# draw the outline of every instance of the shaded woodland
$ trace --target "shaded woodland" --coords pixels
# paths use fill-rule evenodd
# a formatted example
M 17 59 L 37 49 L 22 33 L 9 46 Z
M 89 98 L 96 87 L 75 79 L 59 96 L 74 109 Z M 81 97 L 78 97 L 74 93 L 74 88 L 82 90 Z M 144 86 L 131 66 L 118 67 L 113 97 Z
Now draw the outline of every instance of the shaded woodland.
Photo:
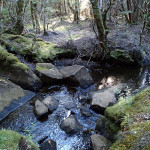
M 18 150 L 113 150 L 150 150 L 150 46 L 150 0 L 0 0 L 0 149 Z

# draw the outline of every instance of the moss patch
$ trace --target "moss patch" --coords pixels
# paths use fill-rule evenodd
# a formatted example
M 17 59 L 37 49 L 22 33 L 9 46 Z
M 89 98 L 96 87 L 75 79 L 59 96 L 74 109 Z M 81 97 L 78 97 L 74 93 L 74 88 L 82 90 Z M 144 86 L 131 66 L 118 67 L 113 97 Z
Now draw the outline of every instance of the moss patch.
M 6 67 L 12 69 L 16 69 L 14 68 L 19 69 L 17 68 L 24 70 L 29 70 L 29 68 L 24 64 L 19 61 L 17 57 L 12 54 L 7 52 L 1 45 L 0 47 L 0 62 L 2 67 Z
M 74 55 L 76 54 L 71 51 L 72 50 L 68 50 L 60 48 L 55 44 L 50 42 L 43 41 L 43 40 L 38 38 L 34 38 L 33 35 L 26 36 L 14 35 L 7 34 L 3 34 L 0 39 L 1 40 L 5 41 L 6 42 L 2 45 L 6 47 L 6 48 L 9 47 L 9 51 L 14 52 L 23 56 L 28 56 L 30 57 L 37 62 L 43 62 L 43 61 L 48 59 L 49 60 L 53 60 L 62 55 L 64 56 L 66 55 L 67 57 L 69 53 L 69 55 Z
M 118 140 L 114 143 L 110 149 L 111 150 L 122 150 L 120 149 L 127 150 L 133 148 L 136 146 L 141 145 L 142 145 L 143 142 L 144 149 L 145 149 L 150 146 L 150 121 L 147 121 L 150 119 L 146 119 L 150 116 L 150 86 L 135 96 L 126 98 L 120 98 L 120 100 L 113 106 L 107 108 L 105 112 L 105 115 L 109 121 L 114 123 L 120 125 L 120 133 L 118 134 L 119 140 Z M 112 131 L 114 127 L 110 125 L 108 129 Z
M 20 140 L 23 139 L 26 141 L 28 148 L 33 148 L 31 149 L 39 150 L 39 148 L 31 141 L 27 139 L 26 138 L 26 137 L 21 135 L 16 132 L 9 130 L 0 130 L 0 149 L 16 150 L 19 150 L 19 146 L 18 148 Z
M 124 63 L 133 63 L 134 61 L 130 55 L 128 54 L 127 53 L 125 50 L 121 50 L 117 49 L 115 50 L 110 52 L 110 57 L 116 60 L 117 61 Z

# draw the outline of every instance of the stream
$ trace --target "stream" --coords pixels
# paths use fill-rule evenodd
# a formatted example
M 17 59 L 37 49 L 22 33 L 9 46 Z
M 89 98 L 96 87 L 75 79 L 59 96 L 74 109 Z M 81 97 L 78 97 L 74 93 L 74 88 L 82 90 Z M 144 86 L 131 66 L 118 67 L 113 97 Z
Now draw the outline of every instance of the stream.
M 99 66 L 91 66 L 89 69 L 95 83 L 95 84 L 90 87 L 86 89 L 82 89 L 82 88 L 78 86 L 74 86 L 63 84 L 64 85 L 59 85 L 43 86 L 33 99 L 24 104 L 24 105 L 17 109 L 0 122 L 0 128 L 15 130 L 21 134 L 26 135 L 30 138 L 32 137 L 33 141 L 38 144 L 37 142 L 43 138 L 48 137 L 47 139 L 51 139 L 57 142 L 57 150 L 88 150 L 90 147 L 90 135 L 94 133 L 94 130 L 96 125 L 96 121 L 98 117 L 98 114 L 91 110 L 91 117 L 83 117 L 80 112 L 80 109 L 82 105 L 90 106 L 89 101 L 85 102 L 81 101 L 80 98 L 82 96 L 88 97 L 89 93 L 98 89 L 101 79 L 106 78 L 113 77 L 114 84 L 122 83 L 126 83 L 128 88 L 130 92 L 135 93 L 142 89 L 146 86 L 150 85 L 150 67 L 143 68 L 129 67 L 121 67 L 107 68 L 103 68 Z M 34 114 L 34 103 L 37 99 L 41 100 L 48 96 L 52 96 L 59 101 L 59 107 L 51 114 L 45 120 L 41 121 L 37 120 Z M 61 121 L 68 117 L 71 113 L 75 114 L 78 120 L 83 127 L 83 131 L 72 135 L 67 135 L 64 131 L 60 129 L 60 125 Z M 72 103 L 76 104 L 72 108 L 68 109 L 63 104 Z M 82 132 L 87 130 L 87 129 L 91 129 L 91 132 Z

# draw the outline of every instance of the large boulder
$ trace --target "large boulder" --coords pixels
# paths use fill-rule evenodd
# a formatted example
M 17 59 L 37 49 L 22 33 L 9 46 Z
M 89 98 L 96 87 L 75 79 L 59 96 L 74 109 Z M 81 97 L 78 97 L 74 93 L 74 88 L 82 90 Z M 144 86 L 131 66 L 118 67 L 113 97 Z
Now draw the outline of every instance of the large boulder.
M 19 61 L 17 57 L 12 54 L 7 52 L 4 48 L 0 46 L 0 64 L 1 62 L 0 75 L 2 76 L 6 76 L 12 81 L 24 88 L 28 90 L 36 90 L 40 88 L 42 84 L 42 83 L 38 77 L 29 69 L 29 67 Z
M 40 150 L 57 150 L 57 146 L 55 141 L 51 140 L 49 140 L 41 144 L 40 145 Z
M 82 130 L 82 127 L 78 121 L 75 116 L 71 115 L 73 116 L 70 116 L 61 122 L 60 127 L 60 128 L 66 132 L 67 134 L 71 134 L 76 133 Z
M 19 86 L 4 78 L 1 78 L 0 76 L 0 120 L 1 120 L 18 107 L 25 103 L 25 102 L 29 100 L 34 96 L 35 96 L 35 93 L 28 91 L 24 90 Z
M 107 139 L 103 136 L 97 134 L 93 134 L 91 137 L 91 143 L 94 150 L 108 150 L 109 148 L 109 143 Z
M 59 102 L 57 100 L 50 96 L 47 97 L 42 101 L 48 108 L 51 113 L 57 109 L 59 104 Z
M 104 114 L 104 110 L 108 107 L 116 103 L 117 101 L 115 95 L 117 91 L 119 91 L 125 87 L 125 85 L 123 84 L 119 84 L 111 87 L 105 88 L 103 88 L 103 89 L 92 93 L 92 97 L 91 108 L 92 109 L 96 112 L 102 114 Z
M 39 118 L 43 116 L 47 116 L 49 111 L 48 112 L 48 108 L 45 104 L 38 100 L 36 100 L 35 105 L 35 111 L 37 118 Z
M 60 71 L 63 75 L 63 77 L 64 77 L 66 81 L 70 82 L 77 83 L 81 86 L 83 87 L 87 87 L 91 85 L 92 83 L 93 85 L 93 81 L 87 69 L 88 68 L 83 67 L 85 66 L 76 65 L 72 65 L 74 66 L 70 66 L 62 67 L 64 68 L 60 69 Z
M 53 64 L 49 63 L 37 63 L 36 66 L 36 73 L 42 81 L 46 84 L 48 84 L 56 81 L 59 80 L 63 79 L 63 75 L 62 74 Z

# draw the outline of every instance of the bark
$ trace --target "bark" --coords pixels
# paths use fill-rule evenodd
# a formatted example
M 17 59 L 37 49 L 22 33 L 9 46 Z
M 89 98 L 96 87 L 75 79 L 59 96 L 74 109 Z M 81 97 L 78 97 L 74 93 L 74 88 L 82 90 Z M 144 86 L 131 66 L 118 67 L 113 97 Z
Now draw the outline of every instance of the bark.
M 147 11 L 147 15 L 146 28 L 149 32 L 150 30 L 150 2 L 148 5 Z
M 69 1 L 69 0 L 68 1 L 68 5 L 70 9 L 74 16 L 74 21 L 78 23 L 79 19 L 79 2 L 78 0 L 75 4 L 75 8 L 72 7 Z
M 32 4 L 31 9 L 32 7 L 31 11 L 31 15 L 33 20 L 32 24 L 33 22 L 33 28 L 35 28 L 36 32 L 36 33 L 40 33 L 40 20 L 38 14 L 37 7 L 37 3 L 36 2 L 32 2 L 31 0 L 31 6 Z M 35 26 L 34 27 L 34 25 L 35 25 Z
M 98 1 L 99 0 L 90 0 L 90 1 L 92 5 L 93 12 L 94 18 L 98 31 L 98 37 L 100 42 L 100 46 L 102 50 L 102 54 L 108 53 L 107 52 L 107 37 L 105 29 L 103 22 L 102 13 L 99 8 Z
M 33 2 L 31 0 L 30 4 L 31 16 L 32 21 L 33 29 L 35 29 L 35 20 L 34 15 Z
M 23 15 L 24 9 L 24 0 L 18 0 L 17 3 L 16 12 L 17 16 L 17 20 L 15 25 L 11 28 L 10 28 L 5 32 L 11 34 L 20 35 L 23 31 L 24 30 L 23 17 L 24 13 Z

